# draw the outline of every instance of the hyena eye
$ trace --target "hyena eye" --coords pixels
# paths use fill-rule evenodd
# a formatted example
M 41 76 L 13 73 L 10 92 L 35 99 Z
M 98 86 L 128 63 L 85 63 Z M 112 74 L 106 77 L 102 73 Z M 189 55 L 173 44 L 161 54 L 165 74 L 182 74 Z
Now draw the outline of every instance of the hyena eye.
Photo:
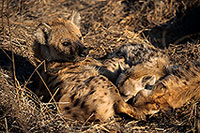
M 150 78 L 151 80 L 151 76 L 147 76 L 142 79 L 142 83 L 144 83 L 148 81 Z
M 66 41 L 68 42 L 62 42 L 63 47 L 64 46 L 68 46 L 72 44 L 70 41 Z

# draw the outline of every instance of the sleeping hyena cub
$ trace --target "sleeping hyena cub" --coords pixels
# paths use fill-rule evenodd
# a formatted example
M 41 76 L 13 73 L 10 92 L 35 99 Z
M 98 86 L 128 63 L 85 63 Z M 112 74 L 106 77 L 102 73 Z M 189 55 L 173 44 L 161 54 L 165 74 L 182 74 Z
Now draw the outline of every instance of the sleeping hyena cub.
M 116 82 L 116 86 L 118 87 L 121 94 L 124 100 L 127 102 L 129 99 L 134 98 L 139 91 L 145 89 L 151 89 L 152 87 L 156 82 L 158 80 L 162 77 L 169 71 L 168 67 L 169 65 L 169 61 L 168 57 L 160 53 L 156 56 L 152 57 L 147 61 L 145 61 L 132 67 L 121 73 Z
M 106 121 L 116 113 L 123 113 L 127 114 L 131 116 L 135 116 L 135 112 L 132 107 L 128 104 L 124 102 L 118 91 L 117 87 L 106 77 L 102 75 L 99 71 L 101 67 L 107 68 L 107 66 L 104 67 L 102 63 L 91 58 L 86 58 L 88 51 L 83 45 L 80 40 L 81 34 L 78 27 L 75 22 L 81 17 L 77 13 L 72 15 L 71 21 L 69 20 L 58 19 L 44 23 L 39 26 L 36 31 L 36 39 L 35 48 L 34 48 L 36 57 L 42 60 L 46 60 L 46 70 L 41 73 L 43 79 L 52 93 L 54 99 L 58 102 L 59 109 L 62 115 L 67 119 L 73 119 L 77 120 L 84 121 L 88 119 Z M 48 94 L 45 87 L 41 85 L 40 89 L 44 94 L 44 95 Z M 113 72 L 111 68 L 109 72 Z
M 157 80 L 162 76 L 165 74 L 166 67 L 169 65 L 169 60 L 167 56 L 160 50 L 150 45 L 146 44 L 142 44 L 128 43 L 130 44 L 125 44 L 120 47 L 111 54 L 109 55 L 107 60 L 111 60 L 114 58 L 120 58 L 124 60 L 124 63 L 120 63 L 122 67 L 121 69 L 116 69 L 119 70 L 124 70 L 119 72 L 117 76 L 115 75 L 116 78 L 113 78 L 115 84 L 118 88 L 123 98 L 126 102 L 131 98 L 135 96 L 138 92 L 146 87 L 154 85 L 156 81 Z M 117 60 L 116 63 L 117 65 Z

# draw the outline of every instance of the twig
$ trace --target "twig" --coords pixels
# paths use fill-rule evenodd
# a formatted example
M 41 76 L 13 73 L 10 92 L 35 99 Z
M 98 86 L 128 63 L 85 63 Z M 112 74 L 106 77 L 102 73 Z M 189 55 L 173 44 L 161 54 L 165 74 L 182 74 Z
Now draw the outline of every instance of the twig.
M 29 77 L 27 81 L 26 81 L 24 86 L 23 89 L 25 89 L 25 88 L 32 77 L 33 75 L 38 69 L 45 61 L 45 60 L 41 62 L 35 69 Z
M 6 133 L 9 133 L 7 120 L 5 117 L 5 123 L 6 129 Z
M 40 73 L 36 70 L 36 72 L 40 78 L 45 87 L 49 93 L 51 97 L 53 97 L 53 96 L 50 90 L 43 79 Z M 53 99 L 53 103 L 54 102 L 57 109 L 60 114 L 61 114 L 61 113 L 54 98 L 51 99 Z

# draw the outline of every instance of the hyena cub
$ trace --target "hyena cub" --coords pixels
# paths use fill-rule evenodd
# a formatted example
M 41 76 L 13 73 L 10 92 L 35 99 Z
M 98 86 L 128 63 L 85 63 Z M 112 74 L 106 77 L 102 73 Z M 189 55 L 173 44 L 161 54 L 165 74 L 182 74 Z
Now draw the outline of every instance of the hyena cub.
M 177 67 L 176 69 L 169 73 L 161 79 L 156 83 L 152 90 L 142 90 L 137 94 L 135 103 L 133 105 L 134 109 L 135 107 L 137 111 L 141 113 L 137 113 L 136 118 L 142 118 L 144 119 L 146 114 L 151 114 L 155 113 L 160 110 L 167 110 L 170 108 L 178 108 L 180 107 L 192 98 L 199 100 L 200 98 L 200 65 L 198 64 L 194 64 L 190 63 L 186 68 L 181 67 Z
M 42 72 L 42 76 L 45 82 L 53 95 L 58 104 L 61 114 L 67 119 L 73 119 L 83 121 L 89 119 L 106 121 L 116 113 L 124 113 L 129 115 L 133 117 L 135 112 L 132 107 L 128 104 L 124 102 L 118 91 L 117 87 L 107 78 L 99 73 L 98 66 L 103 66 L 103 64 L 91 58 L 85 58 L 88 52 L 88 51 L 82 44 L 80 40 L 81 35 L 79 29 L 73 21 L 58 19 L 48 23 L 41 24 L 36 31 L 35 55 L 41 60 L 46 60 L 47 64 L 46 72 L 44 71 Z M 70 20 L 76 20 L 77 13 L 76 15 L 72 15 L 73 18 Z M 47 89 L 40 87 L 41 91 L 43 92 Z M 49 94 L 46 91 L 45 94 Z
M 160 77 L 162 77 L 167 73 L 168 69 L 167 69 L 169 65 L 169 61 L 168 57 L 162 54 L 158 54 L 157 56 L 152 57 L 148 60 L 134 66 L 133 66 L 122 73 L 121 73 L 116 82 L 117 87 L 118 87 L 121 94 L 124 100 L 127 101 L 131 98 L 133 98 L 140 90 L 147 89 L 151 89 L 151 85 L 152 87 Z
M 167 66 L 169 62 L 168 57 L 160 50 L 150 45 L 146 44 L 135 44 L 131 43 L 129 44 L 125 44 L 118 48 L 118 49 L 108 56 L 108 58 L 123 58 L 124 60 L 124 64 L 121 70 L 123 70 L 120 75 L 116 76 L 115 81 L 116 86 L 118 87 L 121 94 L 125 101 L 127 101 L 134 96 L 142 89 L 144 89 L 146 85 L 153 85 L 157 79 L 164 74 L 163 71 L 164 73 L 165 66 Z M 125 65 L 130 66 L 128 67 L 124 67 Z

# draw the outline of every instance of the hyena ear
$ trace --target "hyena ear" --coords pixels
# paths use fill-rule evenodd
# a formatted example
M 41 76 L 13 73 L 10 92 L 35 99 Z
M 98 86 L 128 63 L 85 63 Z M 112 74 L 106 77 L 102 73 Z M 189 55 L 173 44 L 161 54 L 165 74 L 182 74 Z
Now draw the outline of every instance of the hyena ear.
M 44 45 L 46 44 L 46 41 L 48 36 L 47 36 L 51 29 L 51 28 L 48 24 L 44 23 L 41 23 L 36 30 L 35 34 L 34 34 L 36 38 L 36 41 L 41 44 Z
M 125 69 L 119 61 L 118 65 L 119 63 L 119 68 L 120 72 L 124 72 L 125 70 Z
M 154 85 L 156 82 L 156 76 L 155 75 L 151 76 L 143 77 L 142 82 L 144 85 L 150 84 L 148 85 Z
M 70 21 L 80 29 L 80 22 L 81 18 L 80 13 L 76 12 L 78 11 L 73 11 L 71 16 L 70 17 Z
M 122 73 L 126 71 L 126 70 L 130 68 L 128 64 L 122 64 L 121 62 L 117 63 L 119 64 L 119 69 L 120 73 Z

